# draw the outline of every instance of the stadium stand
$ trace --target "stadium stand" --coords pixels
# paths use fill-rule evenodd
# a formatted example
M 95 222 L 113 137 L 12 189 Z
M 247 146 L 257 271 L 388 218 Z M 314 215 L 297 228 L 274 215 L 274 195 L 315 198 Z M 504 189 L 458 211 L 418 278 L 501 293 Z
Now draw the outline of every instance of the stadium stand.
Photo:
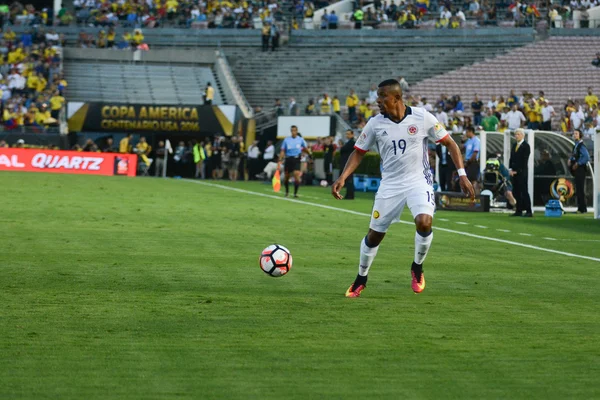
M 432 31 L 417 37 L 413 35 L 401 35 L 397 32 L 373 32 L 369 35 L 354 31 L 327 32 L 317 36 L 318 32 L 305 31 L 290 38 L 290 45 L 278 51 L 269 53 L 251 52 L 244 48 L 227 48 L 226 53 L 241 87 L 252 106 L 270 107 L 276 98 L 284 99 L 293 95 L 300 105 L 306 105 L 308 100 L 326 92 L 331 96 L 336 95 L 343 99 L 353 87 L 361 98 L 365 97 L 372 83 L 391 77 L 404 76 L 410 83 L 441 74 L 494 56 L 516 46 L 531 42 L 533 38 L 531 30 L 527 30 L 507 41 L 505 36 L 486 36 L 484 41 L 476 37 L 448 36 L 444 39 L 438 32 Z M 334 42 L 340 43 L 336 48 L 331 47 Z
M 18 34 L 10 29 L 5 29 L 0 40 L 0 116 L 2 123 L 2 129 L 6 131 L 37 132 L 57 131 L 64 119 L 65 94 L 67 83 L 62 74 L 62 49 L 59 44 L 58 36 L 51 33 L 33 32 Z
M 65 73 L 71 85 L 69 89 L 70 97 L 73 101 L 101 101 L 135 103 L 172 104 L 197 104 L 201 102 L 204 88 L 209 81 L 214 88 L 218 86 L 216 80 L 210 68 L 204 67 L 143 64 L 144 65 L 88 62 L 65 62 Z M 214 104 L 223 104 L 220 93 L 217 89 Z
M 214 104 L 224 104 L 225 98 L 220 83 L 210 66 L 215 57 L 209 52 L 160 51 L 153 59 L 133 62 L 131 52 L 107 52 L 101 49 L 65 49 L 67 60 L 64 64 L 65 74 L 70 83 L 69 91 L 72 101 L 101 101 L 162 104 L 201 104 L 205 87 L 208 82 L 216 89 Z M 161 64 L 160 59 L 165 60 Z
M 571 98 L 583 99 L 589 86 L 597 86 L 600 81 L 600 70 L 591 65 L 590 60 L 598 50 L 598 39 L 594 37 L 550 37 L 549 39 L 541 41 L 513 50 L 506 54 L 421 81 L 412 88 L 413 92 L 431 99 L 437 99 L 442 92 L 451 95 L 461 95 L 467 107 L 476 92 L 485 102 L 493 95 L 507 95 L 513 88 L 519 95 L 524 91 L 535 93 L 542 90 L 557 110 Z

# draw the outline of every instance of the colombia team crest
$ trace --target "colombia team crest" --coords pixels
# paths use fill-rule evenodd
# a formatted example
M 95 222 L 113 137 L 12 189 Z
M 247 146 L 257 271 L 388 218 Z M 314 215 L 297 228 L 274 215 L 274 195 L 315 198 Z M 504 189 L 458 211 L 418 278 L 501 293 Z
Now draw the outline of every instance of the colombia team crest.
M 408 132 L 410 135 L 414 135 L 418 132 L 418 128 L 417 125 L 410 125 L 408 128 Z

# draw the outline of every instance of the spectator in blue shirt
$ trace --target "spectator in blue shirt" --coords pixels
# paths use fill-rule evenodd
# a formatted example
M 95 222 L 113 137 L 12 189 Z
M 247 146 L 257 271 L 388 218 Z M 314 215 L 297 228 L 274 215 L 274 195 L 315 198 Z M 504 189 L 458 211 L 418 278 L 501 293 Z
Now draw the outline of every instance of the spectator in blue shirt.
M 583 142 L 582 132 L 580 130 L 576 129 L 573 134 L 573 139 L 575 143 L 572 154 L 568 161 L 568 166 L 570 167 L 571 171 L 575 178 L 575 188 L 577 199 L 579 213 L 587 213 L 587 208 L 585 198 L 585 179 L 587 167 L 587 164 L 590 160 L 589 152 Z
M 478 181 L 480 172 L 479 163 L 480 142 L 479 138 L 475 134 L 474 126 L 468 126 L 466 129 L 467 140 L 464 145 L 465 151 L 465 164 L 467 176 L 471 182 L 475 191 L 476 196 L 478 196 L 480 190 Z
M 460 96 L 456 95 L 455 98 L 455 105 L 453 109 L 454 112 L 457 113 L 463 113 L 464 111 L 464 107 L 462 102 L 460 98 Z
M 330 14 L 328 19 L 329 25 L 328 24 L 329 29 L 337 29 L 338 27 L 338 17 L 335 13 L 335 10 L 332 10 Z
M 21 43 L 22 43 L 24 47 L 31 47 L 32 45 L 32 36 L 30 32 L 28 31 L 21 35 Z

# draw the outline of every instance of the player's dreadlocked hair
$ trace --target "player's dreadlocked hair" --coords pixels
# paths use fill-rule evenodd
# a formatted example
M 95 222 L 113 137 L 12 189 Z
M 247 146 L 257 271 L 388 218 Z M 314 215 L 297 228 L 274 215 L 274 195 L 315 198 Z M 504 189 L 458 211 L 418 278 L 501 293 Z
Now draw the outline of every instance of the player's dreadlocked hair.
M 378 85 L 378 87 L 394 86 L 395 85 L 400 86 L 400 83 L 395 79 L 387 79 L 389 80 L 385 80 Z

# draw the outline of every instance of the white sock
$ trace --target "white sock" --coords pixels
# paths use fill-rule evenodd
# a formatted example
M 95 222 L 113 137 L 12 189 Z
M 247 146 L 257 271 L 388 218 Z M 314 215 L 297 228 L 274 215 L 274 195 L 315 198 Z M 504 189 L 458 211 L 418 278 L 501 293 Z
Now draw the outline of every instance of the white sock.
M 361 276 L 367 276 L 372 263 L 376 255 L 378 250 L 378 246 L 372 248 L 367 246 L 365 243 L 366 237 L 361 241 L 360 250 L 360 259 L 359 270 L 358 274 Z
M 415 251 L 414 262 L 417 264 L 422 264 L 426 257 L 432 241 L 433 237 L 433 231 L 431 231 L 430 234 L 424 237 L 417 232 L 415 234 Z

